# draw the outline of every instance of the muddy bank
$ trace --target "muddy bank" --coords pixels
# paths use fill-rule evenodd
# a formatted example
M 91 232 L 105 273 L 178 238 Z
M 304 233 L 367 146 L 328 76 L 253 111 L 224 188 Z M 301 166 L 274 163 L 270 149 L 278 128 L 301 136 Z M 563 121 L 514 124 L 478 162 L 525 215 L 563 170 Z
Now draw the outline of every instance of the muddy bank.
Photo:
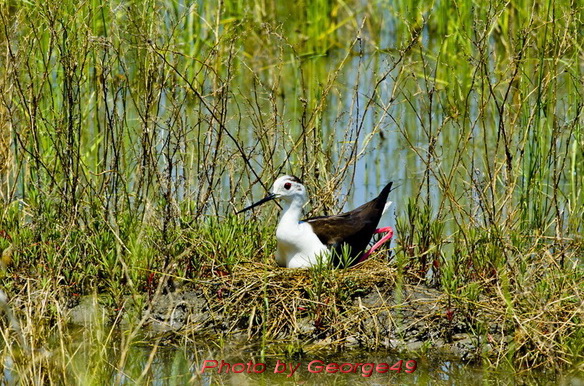
M 361 268 L 330 273 L 317 273 L 306 270 L 290 270 L 272 267 L 243 269 L 230 274 L 210 275 L 209 279 L 182 283 L 172 291 L 151 295 L 142 306 L 141 315 L 144 319 L 147 333 L 152 336 L 166 335 L 169 339 L 188 336 L 193 339 L 224 337 L 227 342 L 264 342 L 287 346 L 287 352 L 307 352 L 317 349 L 342 349 L 393 350 L 402 352 L 433 351 L 466 360 L 478 359 L 481 355 L 495 355 L 506 347 L 508 340 L 503 332 L 503 327 L 495 323 L 496 318 L 476 305 L 463 304 L 441 292 L 422 285 L 396 284 L 394 270 L 379 262 L 371 262 Z M 72 322 L 81 323 L 89 305 L 82 302 L 71 310 Z

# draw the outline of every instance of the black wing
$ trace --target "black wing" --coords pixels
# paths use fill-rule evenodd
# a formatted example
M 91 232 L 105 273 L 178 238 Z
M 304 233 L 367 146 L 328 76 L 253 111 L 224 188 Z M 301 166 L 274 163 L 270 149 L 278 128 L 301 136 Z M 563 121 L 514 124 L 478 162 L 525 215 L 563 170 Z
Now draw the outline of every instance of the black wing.
M 313 230 L 322 243 L 336 250 L 338 256 L 341 254 L 343 243 L 349 244 L 350 250 L 350 257 L 355 258 L 362 253 L 369 243 L 378 224 L 382 214 L 392 183 L 390 182 L 382 191 L 378 197 L 349 212 L 337 215 L 315 217 L 304 220 L 311 225 Z

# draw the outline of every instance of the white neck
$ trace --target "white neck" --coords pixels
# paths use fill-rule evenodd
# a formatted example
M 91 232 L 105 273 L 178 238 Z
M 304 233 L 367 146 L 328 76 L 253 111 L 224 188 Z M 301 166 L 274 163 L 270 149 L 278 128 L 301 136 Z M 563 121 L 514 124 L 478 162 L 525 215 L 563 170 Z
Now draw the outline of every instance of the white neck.
M 280 222 L 293 223 L 298 223 L 302 215 L 302 211 L 303 205 L 302 199 L 298 198 L 295 198 L 291 201 L 282 200 L 281 204 L 283 209 Z

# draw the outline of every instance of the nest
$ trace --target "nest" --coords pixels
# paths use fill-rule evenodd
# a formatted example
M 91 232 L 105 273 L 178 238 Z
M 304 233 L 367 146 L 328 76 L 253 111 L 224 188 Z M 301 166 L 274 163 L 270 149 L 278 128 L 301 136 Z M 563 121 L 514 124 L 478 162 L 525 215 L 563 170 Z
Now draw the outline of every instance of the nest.
M 265 341 L 294 342 L 304 347 L 309 343 L 346 342 L 346 338 L 363 329 L 362 324 L 373 316 L 362 300 L 373 293 L 380 298 L 392 293 L 395 282 L 395 269 L 378 260 L 370 259 L 351 269 L 334 270 L 326 269 L 290 269 L 258 264 L 240 264 L 232 274 L 218 274 L 211 280 L 195 282 L 194 289 L 206 300 L 204 310 L 198 310 L 197 323 L 185 323 L 191 332 L 211 331 L 251 340 L 261 337 Z M 379 343 L 382 337 L 378 336 L 375 340 Z
M 149 319 L 167 334 L 171 330 L 181 341 L 185 338 L 194 342 L 209 341 L 229 341 L 231 345 L 243 345 L 257 350 L 257 346 L 272 348 L 272 353 L 301 354 L 323 350 L 330 351 L 352 348 L 371 350 L 390 349 L 413 351 L 426 346 L 444 348 L 461 357 L 478 352 L 471 342 L 467 321 L 459 305 L 442 292 L 421 285 L 395 284 L 396 271 L 385 262 L 370 259 L 352 269 L 289 269 L 259 264 L 238 264 L 233 272 L 229 273 L 216 269 L 207 271 L 207 278 L 193 281 L 176 291 L 168 293 L 157 299 Z

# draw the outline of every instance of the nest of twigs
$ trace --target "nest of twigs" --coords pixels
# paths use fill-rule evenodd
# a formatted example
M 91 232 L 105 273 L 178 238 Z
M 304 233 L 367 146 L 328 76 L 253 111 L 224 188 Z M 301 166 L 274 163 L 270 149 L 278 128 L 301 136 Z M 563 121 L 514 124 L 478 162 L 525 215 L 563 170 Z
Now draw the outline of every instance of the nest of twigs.
M 400 345 L 404 338 L 411 339 L 428 337 L 430 328 L 443 335 L 435 325 L 436 320 L 445 321 L 446 297 L 441 293 L 424 287 L 402 286 L 396 291 L 394 268 L 379 260 L 371 259 L 350 269 L 290 269 L 258 264 L 240 264 L 233 273 L 215 272 L 209 279 L 195 282 L 193 288 L 199 298 L 204 299 L 191 314 L 191 319 L 186 321 L 181 331 L 196 334 L 214 333 L 242 339 L 246 341 L 283 343 L 306 352 L 321 347 L 336 349 L 348 346 L 356 346 L 367 349 L 390 348 Z
M 368 294 L 376 288 L 393 288 L 395 273 L 393 269 L 378 261 L 371 260 L 353 269 L 320 271 L 316 270 L 278 268 L 253 265 L 245 265 L 231 275 L 223 278 L 222 287 L 230 294 L 216 304 L 215 310 L 231 316 L 230 330 L 246 327 L 250 336 L 257 332 L 276 339 L 295 337 L 306 338 L 310 336 L 323 337 L 344 329 L 338 324 L 342 318 L 350 313 L 354 300 Z

